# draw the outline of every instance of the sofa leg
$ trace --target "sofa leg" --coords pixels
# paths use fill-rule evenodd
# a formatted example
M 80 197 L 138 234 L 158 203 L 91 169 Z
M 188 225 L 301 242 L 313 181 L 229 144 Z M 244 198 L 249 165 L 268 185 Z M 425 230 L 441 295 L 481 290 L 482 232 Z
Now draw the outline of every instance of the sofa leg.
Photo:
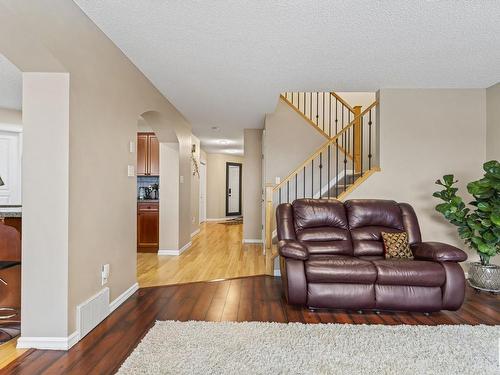
M 363 310 L 358 310 L 357 313 L 359 314 L 363 314 Z
M 316 312 L 317 310 L 317 309 L 312 307 L 308 307 L 309 311 L 312 312 Z
M 424 312 L 425 317 L 426 316 L 430 316 L 432 314 L 429 312 Z
M 381 311 L 380 313 L 380 310 L 375 310 L 375 312 L 374 310 L 375 314 L 380 315 Z

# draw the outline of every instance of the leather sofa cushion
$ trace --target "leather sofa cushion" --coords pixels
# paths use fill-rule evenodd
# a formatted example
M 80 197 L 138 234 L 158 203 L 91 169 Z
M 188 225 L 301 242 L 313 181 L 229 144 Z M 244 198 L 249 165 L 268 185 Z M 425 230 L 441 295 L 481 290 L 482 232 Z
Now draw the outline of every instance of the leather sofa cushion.
M 379 200 L 362 199 L 358 200 L 349 200 L 344 203 L 345 208 L 350 229 L 351 228 L 357 228 L 369 226 L 379 226 L 397 229 L 400 231 L 404 231 L 402 212 L 397 202 L 389 200 Z
M 348 224 L 344 206 L 341 201 L 323 199 L 319 200 L 309 199 L 299 199 L 294 201 L 292 205 L 293 207 L 295 230 L 298 231 L 305 228 L 326 227 L 333 227 L 348 230 Z
M 439 311 L 442 307 L 442 292 L 440 287 L 406 286 L 408 285 L 375 285 L 376 308 L 382 310 L 396 310 L 405 311 L 428 312 Z
M 314 228 L 309 228 L 301 229 L 296 232 L 297 238 L 300 241 L 333 241 L 346 240 L 350 241 L 350 235 L 348 230 L 332 227 L 318 227 Z
M 378 226 L 368 226 L 352 229 L 350 232 L 353 244 L 353 252 L 354 256 L 365 256 L 370 255 L 379 256 L 384 254 L 384 246 L 381 234 L 381 232 L 392 233 L 398 233 L 402 231 L 396 228 Z
M 350 309 L 354 310 L 361 309 L 371 309 L 375 308 L 375 285 L 371 284 L 361 284 L 357 283 L 353 284 L 339 283 L 309 283 L 307 287 L 307 305 L 311 307 L 322 308 L 345 309 Z
M 316 255 L 339 255 L 352 256 L 352 246 L 351 241 L 305 241 L 301 243 L 307 248 L 309 254 L 311 255 L 315 254 Z
M 436 286 L 442 286 L 445 282 L 446 278 L 444 268 L 438 263 L 434 262 L 411 260 L 376 260 L 371 262 L 376 269 L 377 275 L 377 279 L 376 284 L 383 285 L 425 286 L 429 287 Z
M 333 227 L 318 227 L 316 228 L 306 228 L 297 231 L 297 237 L 299 241 L 301 241 L 308 250 L 310 254 L 325 254 L 348 255 L 353 255 L 353 250 L 349 232 L 347 230 Z
M 377 277 L 375 266 L 371 262 L 358 259 L 354 257 L 344 256 L 315 256 L 305 262 L 306 279 L 310 283 L 341 283 L 364 284 L 374 284 Z
M 364 256 L 359 256 L 356 258 L 363 260 L 371 261 L 378 260 L 384 260 L 385 258 L 385 256 L 381 255 L 368 255 Z

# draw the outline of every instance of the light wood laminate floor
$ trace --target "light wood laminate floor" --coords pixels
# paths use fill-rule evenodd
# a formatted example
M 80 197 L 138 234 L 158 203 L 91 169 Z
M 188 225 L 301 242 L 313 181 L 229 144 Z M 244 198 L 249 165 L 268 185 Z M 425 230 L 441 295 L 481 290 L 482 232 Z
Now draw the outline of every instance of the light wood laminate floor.
M 17 341 L 17 337 L 1 345 L 0 346 L 0 369 L 4 368 L 7 365 L 28 350 L 26 349 L 16 349 Z
M 179 256 L 160 256 L 154 253 L 138 253 L 137 264 L 137 277 L 140 287 L 145 287 L 177 284 L 201 281 L 208 281 L 258 275 L 272 275 L 272 256 L 263 254 L 262 245 L 242 243 L 242 224 L 203 223 L 199 233 L 192 238 L 192 246 Z
M 288 305 L 282 297 L 281 280 L 270 276 L 256 276 L 245 278 L 214 282 L 206 282 L 140 289 L 81 341 L 68 351 L 30 350 L 9 365 L 0 373 L 33 375 L 38 374 L 67 374 L 76 375 L 113 374 L 141 340 L 156 321 L 173 320 L 186 321 L 190 320 L 213 321 L 254 321 L 320 323 L 406 325 L 477 324 L 500 325 L 500 297 L 484 293 L 477 294 L 468 287 L 464 304 L 459 311 L 444 311 L 433 313 L 429 316 L 419 313 L 393 312 L 382 312 L 378 314 L 368 311 L 363 314 L 344 310 L 321 310 L 313 313 L 305 307 Z

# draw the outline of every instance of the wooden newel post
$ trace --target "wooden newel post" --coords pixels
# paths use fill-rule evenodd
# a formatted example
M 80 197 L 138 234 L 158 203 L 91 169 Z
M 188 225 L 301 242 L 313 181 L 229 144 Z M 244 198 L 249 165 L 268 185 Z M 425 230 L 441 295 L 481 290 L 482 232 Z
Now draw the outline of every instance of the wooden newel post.
M 354 147 L 353 156 L 354 160 L 355 172 L 358 173 L 361 171 L 361 160 L 362 140 L 361 119 L 360 115 L 362 106 L 353 107 L 354 116 L 356 120 L 354 124 Z
M 273 186 L 266 185 L 265 192 L 265 248 L 270 250 L 272 245 L 272 226 L 273 204 Z

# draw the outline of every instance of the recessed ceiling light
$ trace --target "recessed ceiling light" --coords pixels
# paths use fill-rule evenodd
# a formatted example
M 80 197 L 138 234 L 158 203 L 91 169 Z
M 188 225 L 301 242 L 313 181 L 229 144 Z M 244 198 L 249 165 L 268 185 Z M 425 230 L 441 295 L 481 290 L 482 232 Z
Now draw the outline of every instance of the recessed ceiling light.
M 230 143 L 228 140 L 222 139 L 223 140 L 218 140 L 217 142 L 222 145 L 226 145 Z
M 220 131 L 220 127 L 216 126 L 213 126 L 212 125 L 211 130 L 216 132 Z
M 224 151 L 231 154 L 234 154 L 240 152 L 240 150 L 234 149 L 228 149 Z

